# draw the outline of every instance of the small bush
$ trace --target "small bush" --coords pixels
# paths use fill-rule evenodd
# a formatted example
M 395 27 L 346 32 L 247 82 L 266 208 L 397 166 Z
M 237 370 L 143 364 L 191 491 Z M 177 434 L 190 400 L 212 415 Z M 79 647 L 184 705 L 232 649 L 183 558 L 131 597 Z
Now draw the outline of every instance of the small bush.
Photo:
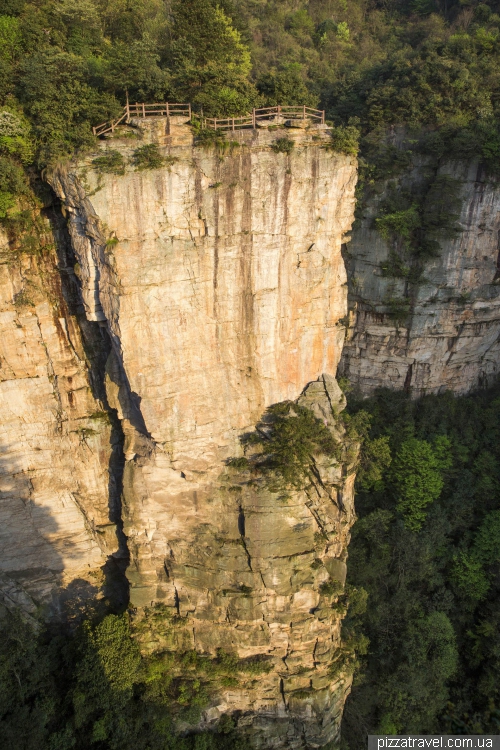
M 290 697 L 295 699 L 302 700 L 313 697 L 313 694 L 311 690 L 304 689 L 300 689 L 293 692 Z
M 285 136 L 281 138 L 277 139 L 275 143 L 271 145 L 272 150 L 276 153 L 283 153 L 290 154 L 295 146 L 294 141 Z
M 405 245 L 409 244 L 413 233 L 421 224 L 421 219 L 418 212 L 418 208 L 416 204 L 412 204 L 408 209 L 388 213 L 376 219 L 375 224 L 382 237 L 387 241 L 391 240 L 394 236 L 400 237 Z
M 335 580 L 330 578 L 329 580 L 322 583 L 319 588 L 320 593 L 324 596 L 334 596 L 339 594 L 343 592 L 343 587 L 340 581 Z
M 29 307 L 33 307 L 35 306 L 33 301 L 25 290 L 21 290 L 21 291 L 17 293 L 14 297 L 14 304 L 16 308 Z
M 147 144 L 136 149 L 133 153 L 132 162 L 138 171 L 159 169 L 165 165 L 165 158 L 160 154 L 158 146 L 155 144 Z
M 227 460 L 227 465 L 235 469 L 245 469 L 249 467 L 249 462 L 247 458 L 243 457 L 234 457 Z
M 388 297 L 383 300 L 388 309 L 388 315 L 396 324 L 400 324 L 406 321 L 411 310 L 411 304 L 409 299 L 405 298 Z
M 360 134 L 358 129 L 354 125 L 332 127 L 331 132 L 331 142 L 328 146 L 336 151 L 349 155 L 357 156 L 359 149 L 359 144 Z
M 116 150 L 108 150 L 91 162 L 96 171 L 100 173 L 106 173 L 118 175 L 122 175 L 125 174 L 125 162 L 121 153 Z
M 196 144 L 204 148 L 209 148 L 215 146 L 224 148 L 223 143 L 228 143 L 224 131 L 219 130 L 215 130 L 211 128 L 201 128 L 196 133 Z

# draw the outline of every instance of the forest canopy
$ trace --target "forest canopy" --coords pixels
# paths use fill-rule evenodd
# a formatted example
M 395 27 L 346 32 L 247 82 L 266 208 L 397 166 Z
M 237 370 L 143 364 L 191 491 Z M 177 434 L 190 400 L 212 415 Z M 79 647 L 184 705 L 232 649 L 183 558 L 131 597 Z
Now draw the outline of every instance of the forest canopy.
M 328 118 L 336 125 L 358 127 L 363 135 L 397 125 L 430 129 L 460 137 L 461 149 L 495 161 L 500 153 L 500 138 L 497 127 L 500 78 L 500 7 L 498 2 L 480 3 L 469 0 L 279 0 L 170 0 L 0 0 L 0 104 L 24 125 L 24 140 L 30 144 L 28 150 L 4 139 L 18 136 L 2 133 L 1 152 L 21 162 L 31 152 L 39 168 L 93 143 L 91 126 L 117 114 L 124 104 L 127 89 L 132 101 L 190 101 L 196 110 L 218 116 L 236 115 L 260 104 L 304 104 L 326 108 Z
M 350 750 L 364 746 L 366 733 L 498 733 L 500 726 L 500 514 L 499 505 L 500 471 L 499 434 L 500 400 L 498 387 L 462 398 L 448 393 L 411 400 L 407 394 L 381 390 L 370 399 L 358 400 L 351 396 L 348 408 L 352 416 L 362 413 L 370 426 L 364 443 L 362 461 L 357 481 L 356 510 L 358 515 L 349 549 L 348 584 L 366 591 L 368 605 L 360 617 L 348 616 L 342 628 L 362 632 L 369 642 L 344 713 L 343 741 Z

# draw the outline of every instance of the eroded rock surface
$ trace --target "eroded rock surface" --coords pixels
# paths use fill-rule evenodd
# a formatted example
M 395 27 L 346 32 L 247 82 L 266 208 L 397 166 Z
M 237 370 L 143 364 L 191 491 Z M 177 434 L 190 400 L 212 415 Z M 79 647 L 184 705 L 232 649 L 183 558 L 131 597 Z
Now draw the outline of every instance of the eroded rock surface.
M 301 395 L 343 442 L 343 429 L 336 415 L 343 406 L 343 398 L 333 378 L 342 349 L 347 288 L 340 246 L 353 218 L 355 163 L 323 146 L 328 137 L 320 130 L 290 132 L 295 144 L 292 154 L 274 152 L 271 146 L 282 133 L 252 131 L 233 136 L 241 142 L 224 154 L 194 147 L 189 128 L 151 121 L 143 125 L 142 141 L 117 137 L 109 144 L 129 162 L 137 143 L 157 142 L 168 164 L 160 169 L 139 172 L 128 166 L 124 175 L 97 174 L 92 158 L 57 171 L 50 180 L 66 208 L 87 317 L 107 326 L 113 347 L 106 369 L 107 398 L 122 422 L 125 435 L 124 521 L 131 557 L 129 576 L 132 603 L 139 608 L 161 601 L 189 623 L 186 647 L 213 654 L 219 646 L 244 657 L 264 654 L 273 660 L 273 671 L 238 688 L 222 690 L 204 716 L 204 723 L 214 723 L 223 712 L 238 712 L 240 727 L 249 733 L 256 747 L 318 748 L 337 736 L 349 676 L 330 677 L 328 669 L 340 644 L 341 614 L 321 591 L 322 582 L 343 577 L 349 529 L 353 521 L 353 452 L 345 441 L 343 459 L 320 466 L 317 488 L 282 496 L 226 465 L 227 459 L 241 454 L 240 435 L 253 429 L 268 405 Z
M 452 239 L 441 239 L 439 256 L 425 264 L 424 279 L 416 291 L 409 294 L 407 280 L 383 275 L 382 266 L 388 259 L 389 246 L 373 225 L 383 193 L 376 196 L 368 203 L 363 218 L 356 223 L 351 242 L 345 251 L 350 282 L 349 327 L 340 369 L 365 396 L 378 387 L 412 390 L 413 395 L 450 390 L 460 394 L 492 382 L 499 372 L 500 358 L 500 306 L 499 265 L 500 191 L 497 183 L 489 181 L 476 163 L 459 164 L 440 169 L 460 183 L 461 212 L 459 219 L 460 232 Z M 397 325 L 387 303 L 387 299 L 401 299 L 409 297 L 410 315 Z M 419 178 L 410 173 L 406 181 Z
M 9 608 L 19 607 L 27 613 L 33 613 L 42 605 L 50 616 L 57 615 L 62 608 L 69 617 L 72 607 L 100 596 L 103 566 L 109 556 L 118 551 L 116 524 L 119 498 L 115 484 L 116 454 L 119 440 L 103 405 L 104 392 L 94 377 L 101 344 L 101 334 L 78 315 L 77 290 L 65 273 L 70 271 L 63 256 L 58 258 L 49 243 L 53 237 L 47 222 L 45 248 L 38 245 L 32 254 L 23 253 L 3 234 L 0 250 L 0 601 Z M 61 285 L 61 277 L 65 280 L 66 296 Z

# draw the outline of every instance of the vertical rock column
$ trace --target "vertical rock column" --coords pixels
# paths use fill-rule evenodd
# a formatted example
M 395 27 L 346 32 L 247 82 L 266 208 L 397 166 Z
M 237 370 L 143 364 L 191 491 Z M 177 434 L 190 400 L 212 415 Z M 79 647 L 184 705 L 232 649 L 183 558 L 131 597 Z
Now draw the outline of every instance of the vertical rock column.
M 116 136 L 110 146 L 122 154 L 127 171 L 120 176 L 95 173 L 93 157 L 57 171 L 50 179 L 68 209 L 73 246 L 82 270 L 83 299 L 88 315 L 105 320 L 114 349 L 107 366 L 107 397 L 122 421 L 125 434 L 124 521 L 131 557 L 128 573 L 132 604 L 140 609 L 160 601 L 186 621 L 184 646 L 212 655 L 221 647 L 243 658 L 261 655 L 272 660 L 272 671 L 250 684 L 215 695 L 203 719 L 208 725 L 225 712 L 238 712 L 256 747 L 316 747 L 335 737 L 348 679 L 331 683 L 327 668 L 339 643 L 341 618 L 321 593 L 322 582 L 343 579 L 349 528 L 353 521 L 351 458 L 317 469 L 326 474 L 314 491 L 292 493 L 287 500 L 228 466 L 227 459 L 241 454 L 240 437 L 255 426 L 269 404 L 297 398 L 311 381 L 303 397 L 343 439 L 337 417 L 342 398 L 333 378 L 342 349 L 346 308 L 346 278 L 340 248 L 353 217 L 356 164 L 348 157 L 331 152 L 324 129 L 287 131 L 294 144 L 291 153 L 278 153 L 271 147 L 283 133 L 246 131 L 225 155 L 195 147 L 188 126 L 171 127 L 163 136 L 161 121 L 141 123 L 140 139 L 157 144 L 167 164 L 161 169 L 135 172 L 130 159 L 138 140 Z

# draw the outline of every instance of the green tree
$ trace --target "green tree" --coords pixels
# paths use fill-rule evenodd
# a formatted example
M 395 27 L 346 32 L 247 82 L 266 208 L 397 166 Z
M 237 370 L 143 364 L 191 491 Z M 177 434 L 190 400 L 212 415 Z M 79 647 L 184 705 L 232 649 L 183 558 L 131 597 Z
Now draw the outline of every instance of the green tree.
M 113 733 L 117 736 L 125 718 L 122 714 L 133 695 L 132 688 L 140 679 L 139 671 L 140 654 L 136 644 L 131 639 L 127 616 L 108 615 L 94 630 L 87 621 L 82 627 L 81 646 L 81 655 L 76 672 L 76 684 L 72 694 L 75 716 L 75 725 L 77 729 L 85 728 L 90 724 L 93 741 L 106 741 Z
M 475 558 L 485 565 L 491 565 L 500 561 L 500 510 L 494 510 L 486 515 L 484 520 L 476 533 L 473 546 L 473 553 Z
M 0 222 L 5 224 L 8 219 L 13 217 L 19 212 L 18 199 L 29 194 L 29 188 L 25 173 L 19 164 L 7 157 L 0 155 Z
M 277 72 L 268 72 L 257 81 L 257 89 L 264 99 L 265 104 L 269 106 L 282 105 L 304 105 L 312 107 L 318 107 L 318 96 L 310 91 L 306 85 L 305 78 L 302 66 L 298 63 L 291 63 Z
M 21 66 L 20 97 L 28 114 L 34 123 L 34 130 L 39 146 L 39 165 L 43 166 L 69 155 L 78 147 L 91 145 L 93 141 L 91 124 L 105 120 L 120 111 L 118 103 L 113 97 L 100 93 L 87 83 L 87 65 L 79 56 L 56 50 L 50 49 L 32 55 L 24 60 Z
M 391 467 L 391 476 L 397 500 L 396 506 L 398 511 L 402 514 L 406 526 L 413 531 L 419 531 L 426 518 L 426 507 L 440 496 L 444 484 L 441 474 L 440 461 L 429 442 L 415 438 L 403 442 L 397 452 Z
M 256 101 L 256 90 L 248 79 L 251 68 L 250 51 L 242 42 L 240 33 L 234 28 L 222 8 L 209 0 L 176 0 L 173 5 L 173 42 L 171 46 L 171 59 L 173 70 L 173 86 L 179 100 L 192 102 L 197 108 L 203 108 L 205 115 L 226 116 L 247 112 Z
M 50 649 L 39 641 L 31 625 L 17 613 L 13 614 L 3 611 L 0 623 L 0 740 L 2 747 L 23 750 L 37 750 L 42 747 L 47 747 L 50 723 L 54 720 L 57 709 L 58 697 L 53 671 L 54 665 Z
M 390 445 L 390 440 L 388 436 L 384 436 L 371 440 L 365 440 L 362 447 L 360 464 L 357 475 L 357 483 L 364 491 L 376 486 L 381 488 L 384 474 L 390 465 L 392 460 Z
M 126 91 L 128 90 L 131 101 L 165 101 L 170 93 L 171 79 L 168 71 L 159 67 L 160 57 L 155 40 L 145 33 L 141 39 L 131 42 L 117 41 L 107 49 L 102 57 L 89 60 L 89 66 L 96 83 L 102 88 L 123 98 Z
M 8 61 L 15 59 L 21 51 L 21 36 L 19 20 L 10 16 L 0 15 L 0 57 Z
M 288 401 L 269 406 L 264 420 L 255 433 L 243 438 L 243 442 L 261 446 L 261 453 L 256 459 L 255 467 L 264 472 L 270 471 L 277 480 L 277 485 L 292 485 L 298 488 L 304 487 L 313 477 L 317 480 L 317 471 L 315 467 L 315 457 L 323 453 L 333 459 L 338 456 L 340 447 L 330 431 L 309 409 Z
M 455 632 L 452 624 L 445 613 L 437 611 L 425 616 L 417 617 L 409 621 L 405 636 L 405 652 L 397 667 L 389 678 L 382 694 L 383 705 L 380 731 L 396 729 L 396 733 L 403 731 L 413 732 L 423 729 L 431 731 L 435 721 L 436 714 L 445 707 L 449 695 L 447 686 L 447 682 L 454 674 L 457 668 L 458 658 Z
M 470 600 L 475 601 L 483 599 L 487 594 L 489 587 L 489 583 L 480 561 L 473 556 L 464 552 L 461 552 L 454 557 L 454 562 L 452 572 L 452 578 L 463 596 Z

